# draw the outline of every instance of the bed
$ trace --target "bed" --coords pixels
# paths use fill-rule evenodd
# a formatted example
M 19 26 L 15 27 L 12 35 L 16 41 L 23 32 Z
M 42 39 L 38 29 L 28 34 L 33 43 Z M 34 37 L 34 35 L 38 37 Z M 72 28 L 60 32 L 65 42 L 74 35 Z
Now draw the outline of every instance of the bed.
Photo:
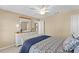
M 63 49 L 63 45 L 62 45 L 64 40 L 55 38 L 54 37 L 50 37 L 42 41 L 35 44 L 30 48 L 29 53 L 63 53 L 64 52 Z
M 66 39 L 60 39 L 46 35 L 41 35 L 33 38 L 29 38 L 31 39 L 25 41 L 20 50 L 20 53 L 79 53 L 79 35 L 78 37 L 74 37 L 73 35 L 70 36 Z
M 24 43 L 20 51 L 20 53 L 58 53 L 56 52 L 60 53 L 58 52 L 63 53 L 62 44 L 64 40 L 60 39 L 57 39 L 53 37 L 46 35 L 40 35 L 42 36 L 35 37 L 28 40 L 24 42 Z

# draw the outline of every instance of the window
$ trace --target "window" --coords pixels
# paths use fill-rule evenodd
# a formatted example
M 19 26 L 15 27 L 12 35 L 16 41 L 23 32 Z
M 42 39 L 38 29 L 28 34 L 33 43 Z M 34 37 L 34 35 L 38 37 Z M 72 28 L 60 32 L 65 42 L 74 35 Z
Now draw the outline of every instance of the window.
M 79 15 L 74 15 L 72 16 L 71 17 L 71 33 L 79 33 Z

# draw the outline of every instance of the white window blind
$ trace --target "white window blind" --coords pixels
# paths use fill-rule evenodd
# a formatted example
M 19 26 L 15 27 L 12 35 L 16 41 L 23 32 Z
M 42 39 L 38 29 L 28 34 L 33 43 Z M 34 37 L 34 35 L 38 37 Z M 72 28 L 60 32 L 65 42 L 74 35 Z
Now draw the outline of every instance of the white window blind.
M 74 15 L 72 16 L 71 17 L 71 33 L 79 33 L 79 15 Z

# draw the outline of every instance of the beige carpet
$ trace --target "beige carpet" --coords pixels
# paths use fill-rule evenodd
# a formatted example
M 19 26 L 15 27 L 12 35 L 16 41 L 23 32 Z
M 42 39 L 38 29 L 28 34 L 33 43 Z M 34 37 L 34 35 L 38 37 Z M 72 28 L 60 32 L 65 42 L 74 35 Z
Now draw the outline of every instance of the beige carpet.
M 18 53 L 19 52 L 19 48 L 15 46 L 8 48 L 0 51 L 0 53 Z

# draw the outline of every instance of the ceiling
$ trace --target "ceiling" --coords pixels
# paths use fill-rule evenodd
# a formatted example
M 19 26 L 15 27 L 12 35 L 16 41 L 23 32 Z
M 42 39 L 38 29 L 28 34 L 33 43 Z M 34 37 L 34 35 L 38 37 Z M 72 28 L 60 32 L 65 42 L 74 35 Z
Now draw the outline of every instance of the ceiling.
M 59 13 L 64 12 L 65 12 L 73 10 L 79 9 L 79 6 L 69 5 L 0 5 L 0 9 L 3 10 L 9 11 L 12 12 L 16 12 L 17 13 L 26 15 L 31 16 L 38 18 L 45 16 L 45 17 Z M 42 15 L 39 13 L 38 13 L 36 9 L 41 9 L 42 7 L 46 7 L 49 12 L 44 15 Z

